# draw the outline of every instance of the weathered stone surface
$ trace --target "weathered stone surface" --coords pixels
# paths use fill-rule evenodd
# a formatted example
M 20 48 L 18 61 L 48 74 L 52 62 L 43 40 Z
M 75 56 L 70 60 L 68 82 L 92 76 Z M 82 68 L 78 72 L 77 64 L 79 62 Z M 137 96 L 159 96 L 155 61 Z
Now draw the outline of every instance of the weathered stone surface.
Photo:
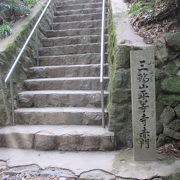
M 0 159 L 0 170 L 5 169 L 6 169 L 7 163 L 5 161 L 1 161 Z
M 122 69 L 118 69 L 115 74 L 112 82 L 111 82 L 113 90 L 114 89 L 119 88 L 123 89 L 127 88 L 125 89 L 130 89 L 130 71 L 129 69 L 125 69 L 121 68 Z
M 99 3 L 103 1 L 101 0 L 89 0 L 91 1 L 87 0 L 75 0 L 77 1 L 71 0 L 67 0 L 69 1 L 65 1 L 57 2 L 57 4 L 58 6 L 63 5 L 78 4 L 76 3 L 81 4 L 94 3 Z
M 175 131 L 180 132 L 180 119 L 175 119 L 169 123 L 167 127 Z
M 28 90 L 100 90 L 100 81 L 99 77 L 69 77 L 67 78 L 47 78 L 33 79 L 25 80 L 25 88 Z M 107 87 L 108 82 L 109 78 L 108 77 L 104 77 L 104 89 L 108 88 Z
M 96 126 L 74 126 L 70 125 L 66 126 L 47 126 L 49 125 L 43 126 L 30 126 L 22 126 L 7 127 L 0 129 L 0 146 L 3 147 L 16 148 L 31 149 L 50 150 L 73 151 L 97 151 L 114 150 L 115 146 L 114 133 L 110 132 L 106 129 Z
M 81 179 L 94 180 L 114 180 L 115 178 L 115 176 L 107 172 L 100 170 L 93 170 L 91 171 L 82 173 L 80 176 Z
M 65 11 L 67 10 L 63 11 L 64 10 L 60 11 L 55 11 L 54 15 L 57 16 L 73 15 L 82 14 L 87 14 L 98 13 L 102 13 L 102 9 L 100 8 L 88 8 L 84 9 L 80 9 L 74 10 Z
M 161 179 L 166 180 L 179 180 L 180 178 L 180 173 L 178 171 L 177 173 L 173 173 L 173 174 L 167 177 L 164 177 Z
M 65 22 L 80 21 L 85 21 L 94 20 L 101 19 L 102 16 L 99 12 L 99 14 L 97 13 L 95 14 L 83 14 L 73 15 L 59 16 L 55 16 L 53 20 L 55 22 Z
M 75 65 L 92 64 L 99 64 L 100 60 L 100 54 L 98 53 L 90 53 L 88 54 L 76 54 L 70 55 L 54 56 L 43 56 L 39 58 L 40 64 L 40 65 L 45 66 L 49 66 L 53 65 L 51 66 L 68 65 L 73 65 L 77 64 Z
M 56 8 L 57 11 L 66 10 L 76 10 L 80 9 L 93 8 L 101 8 L 102 6 L 102 2 L 100 3 L 85 3 L 81 4 L 69 5 L 70 4 L 63 6 L 64 5 L 58 6 Z
M 180 32 L 175 32 L 177 33 L 172 33 L 167 35 L 165 38 L 168 46 L 174 50 L 176 51 L 180 51 Z
M 172 138 L 178 140 L 180 140 L 180 132 L 178 132 L 174 130 L 169 128 L 170 127 L 165 127 L 163 133 L 164 135 Z
M 165 137 L 167 137 L 163 134 L 160 134 L 157 139 L 157 147 L 160 147 L 164 145 L 166 141 L 165 142 Z
M 61 30 L 50 30 L 46 31 L 47 38 L 48 37 L 56 37 L 71 36 L 75 36 L 90 35 L 88 34 L 95 35 L 100 35 L 101 31 L 101 29 L 97 27 L 98 28 L 94 27 L 96 28 L 86 28 L 80 29 L 82 28 L 77 29 L 73 29 Z
M 163 39 L 159 39 L 155 44 L 155 52 L 156 62 L 155 60 L 156 65 L 162 64 L 163 63 L 167 61 L 168 59 L 168 51 L 166 47 L 166 43 L 164 39 L 162 38 Z
M 118 147 L 129 146 L 127 147 L 132 147 L 132 119 L 131 106 L 129 105 L 121 105 L 113 104 L 108 106 L 109 118 L 110 122 L 109 123 L 109 130 L 115 132 L 117 144 Z
M 178 104 L 174 109 L 174 110 L 176 114 L 177 118 L 180 118 L 180 104 Z
M 0 138 L 1 136 L 0 145 L 1 147 L 18 148 L 28 149 L 32 149 L 33 143 L 33 138 L 34 138 L 33 134 L 19 133 L 13 131 L 13 130 L 10 132 L 3 132 L 3 128 L 0 132 Z
M 156 68 L 155 71 L 155 76 L 156 80 L 160 80 L 168 76 L 167 72 L 164 71 L 160 69 Z
M 42 66 L 30 68 L 29 74 L 29 78 L 45 78 L 62 77 L 96 77 L 100 76 L 100 65 L 98 64 L 91 64 L 89 65 L 76 65 L 58 66 Z M 108 66 L 106 63 L 104 66 L 104 75 L 107 76 L 108 72 Z
M 19 93 L 19 94 L 18 98 L 20 107 L 97 107 L 97 108 L 101 107 L 101 96 L 100 91 L 62 91 L 64 90 L 60 91 L 48 91 L 42 90 L 44 91 L 27 91 Z M 108 92 L 106 91 L 105 90 L 104 95 L 105 105 L 107 105 L 108 96 Z
M 120 104 L 124 102 L 130 101 L 131 99 L 131 91 L 128 89 L 121 89 L 115 88 L 117 89 L 113 89 L 111 92 L 111 96 L 110 94 L 111 98 L 111 101 L 114 103 Z
M 76 178 L 75 174 L 70 170 L 66 169 L 54 168 L 48 168 L 46 169 L 41 171 L 40 174 L 46 176 L 57 176 L 61 178 L 59 180 L 63 179 L 64 177 L 64 180 L 75 180 Z M 69 179 L 66 179 L 67 178 Z
M 3 87 L 1 76 L 1 73 L 0 76 L 0 126 L 2 126 L 6 124 L 7 122 L 8 117 L 7 106 L 4 92 Z
M 176 75 L 176 73 L 177 73 L 179 69 L 177 65 L 173 62 L 171 62 L 169 63 L 163 67 L 163 71 L 172 75 Z
M 129 68 L 130 66 L 130 52 L 131 48 L 130 46 L 126 46 L 125 45 L 117 47 L 116 56 L 116 67 L 117 69 L 122 68 Z
M 48 56 L 61 55 L 74 54 L 78 54 L 95 53 L 100 53 L 100 45 L 99 43 L 95 43 L 93 44 L 86 44 L 80 45 L 82 44 L 74 45 L 61 46 L 49 47 L 44 47 L 39 50 L 39 55 L 42 56 Z
M 34 144 L 34 148 L 40 150 L 52 150 L 56 149 L 56 145 L 55 138 L 54 134 L 49 132 L 50 133 L 46 132 L 39 132 L 35 134 Z
M 143 50 L 130 51 L 131 74 L 131 81 L 132 103 L 132 110 L 133 132 L 133 141 L 134 159 L 138 161 L 149 160 L 153 160 L 157 158 L 155 158 L 156 146 L 156 123 L 155 90 L 155 68 L 154 63 L 155 65 L 154 54 L 154 48 L 150 47 Z
M 46 107 L 42 108 L 23 108 L 15 110 L 15 123 L 18 124 L 40 125 L 101 125 L 102 119 L 102 113 L 100 108 L 92 108 L 74 107 L 70 107 L 64 108 L 66 107 L 58 108 L 53 107 L 49 108 Z M 105 121 L 107 117 L 106 111 L 105 114 Z
M 5 174 L 12 175 L 16 175 L 22 173 L 26 173 L 32 175 L 38 175 L 38 170 L 39 172 L 40 168 L 38 165 L 26 165 L 28 166 L 23 166 L 13 167 L 8 169 L 4 171 Z
M 100 42 L 101 36 L 99 35 L 82 35 L 80 36 L 69 36 L 65 37 L 47 38 L 42 39 L 42 43 L 44 47 L 59 46 L 68 45 L 77 44 L 81 44 L 96 43 Z
M 167 106 L 163 111 L 161 115 L 160 116 L 160 122 L 165 126 L 169 124 L 175 117 L 176 115 L 174 109 L 169 106 Z
M 55 23 L 52 24 L 54 30 L 61 30 L 72 29 L 87 28 L 100 28 L 101 26 L 101 20 L 92 20 L 94 21 L 90 20 L 92 21 L 85 21 L 75 22 L 77 21 L 73 22 L 69 22 Z
M 156 127 L 157 135 L 161 134 L 163 131 L 163 126 L 162 122 L 158 121 L 156 123 Z
M 176 93 L 180 94 L 180 76 L 173 76 L 175 77 L 170 77 L 165 79 L 165 80 L 162 81 L 161 87 L 163 91 L 170 93 Z
M 158 97 L 157 99 L 158 101 L 159 102 L 166 106 L 169 106 L 174 107 L 178 105 L 180 101 L 180 95 L 176 94 L 178 95 L 172 94 L 168 95 L 170 94 L 163 94 L 161 93 Z

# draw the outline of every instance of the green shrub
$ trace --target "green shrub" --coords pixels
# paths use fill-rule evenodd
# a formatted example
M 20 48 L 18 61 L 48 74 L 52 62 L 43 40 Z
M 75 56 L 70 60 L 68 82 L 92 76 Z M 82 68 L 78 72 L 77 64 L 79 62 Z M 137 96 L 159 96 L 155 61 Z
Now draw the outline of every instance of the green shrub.
M 27 4 L 34 5 L 36 2 L 36 0 L 22 0 Z
M 11 29 L 10 25 L 5 24 L 5 25 L 0 26 L 0 39 L 2 39 L 10 35 L 11 33 Z
M 160 3 L 162 3 L 166 4 L 174 2 L 176 0 L 138 0 L 137 2 L 133 4 L 130 10 L 131 15 L 134 16 L 140 16 L 140 15 L 154 12 L 158 12 L 160 10 L 157 8 Z
M 15 21 L 22 17 L 23 16 L 27 16 L 25 15 L 29 14 L 31 6 L 27 5 L 26 3 L 21 0 L 0 0 L 0 15 L 5 17 L 4 18 L 4 19 L 9 22 L 11 21 Z

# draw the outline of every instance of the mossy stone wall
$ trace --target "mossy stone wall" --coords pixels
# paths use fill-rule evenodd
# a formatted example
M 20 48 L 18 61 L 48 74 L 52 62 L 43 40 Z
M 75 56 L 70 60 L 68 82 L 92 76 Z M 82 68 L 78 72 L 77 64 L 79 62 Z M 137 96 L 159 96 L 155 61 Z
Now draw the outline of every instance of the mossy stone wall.
M 157 124 L 157 145 L 160 146 L 173 140 L 180 140 L 180 125 L 180 56 L 180 47 L 179 45 L 180 33 L 173 34 L 169 34 L 162 38 L 156 41 L 155 45 L 156 81 L 156 102 Z M 136 50 L 144 48 L 142 47 L 137 47 L 129 45 L 125 45 L 117 44 L 116 38 L 116 34 L 118 30 L 115 25 L 113 21 L 113 15 L 109 19 L 109 40 L 108 57 L 110 66 L 109 76 L 110 74 L 109 93 L 110 91 L 108 108 L 109 114 L 109 130 L 115 132 L 118 147 L 125 146 L 132 147 L 132 127 L 131 94 L 130 55 L 130 50 Z
M 36 13 L 36 14 L 28 23 L 28 24 L 24 26 L 24 28 L 19 34 L 14 42 L 7 47 L 4 51 L 0 53 L 0 126 L 8 125 L 11 124 L 11 110 L 10 90 L 9 83 L 5 84 L 4 81 L 5 77 L 7 74 L 16 58 L 22 47 L 40 15 L 42 11 L 43 7 Z M 38 28 L 38 36 L 36 36 L 36 32 L 33 36 L 29 43 L 18 64 L 16 67 L 16 69 L 13 74 L 14 96 L 14 102 L 15 108 L 17 105 L 17 93 L 21 91 L 23 88 L 23 81 L 27 78 L 28 72 L 29 67 L 31 67 L 37 64 L 36 60 L 37 56 L 37 48 L 41 46 L 41 44 L 40 39 L 45 36 L 45 30 L 52 28 L 50 26 L 55 6 L 55 0 L 50 6 L 42 20 Z

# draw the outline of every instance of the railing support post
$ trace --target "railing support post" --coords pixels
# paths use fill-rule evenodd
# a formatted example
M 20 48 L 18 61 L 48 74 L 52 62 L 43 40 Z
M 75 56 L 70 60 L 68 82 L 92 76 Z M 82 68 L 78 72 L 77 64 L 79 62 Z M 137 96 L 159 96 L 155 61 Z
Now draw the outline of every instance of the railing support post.
M 40 63 L 39 62 L 39 49 L 38 36 L 38 27 L 36 30 L 36 35 L 35 33 L 36 38 L 35 36 L 36 40 L 36 47 L 37 45 L 36 50 L 36 55 L 37 65 L 38 67 Z
M 102 127 L 105 128 L 105 120 L 104 107 L 104 92 L 103 83 L 101 83 L 101 101 L 102 115 Z
M 11 100 L 11 112 L 12 116 L 11 125 L 14 126 L 15 122 L 14 124 L 15 120 L 14 111 L 14 93 L 13 82 L 13 78 L 11 75 L 10 80 L 10 94 L 11 98 L 10 96 Z
M 103 0 L 102 9 L 102 20 L 101 35 L 101 62 L 100 73 L 100 77 L 101 93 L 101 100 L 102 116 L 102 127 L 105 128 L 105 124 L 104 109 L 104 59 L 105 55 L 104 57 L 105 49 L 105 34 L 104 36 L 105 32 L 105 0 Z

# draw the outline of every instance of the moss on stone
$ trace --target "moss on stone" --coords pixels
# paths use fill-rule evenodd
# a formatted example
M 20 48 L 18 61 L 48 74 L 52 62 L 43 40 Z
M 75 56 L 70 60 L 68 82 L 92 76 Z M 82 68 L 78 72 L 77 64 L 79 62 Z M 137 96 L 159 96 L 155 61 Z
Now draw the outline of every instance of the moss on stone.
M 180 103 L 174 108 L 177 118 L 180 118 Z
M 170 94 L 172 95 L 165 94 L 161 94 L 157 97 L 157 101 L 163 105 L 166 106 L 171 105 L 169 106 L 174 107 L 178 104 L 179 104 L 180 100 L 180 95 Z
M 163 67 L 164 72 L 165 72 L 171 75 L 175 75 L 178 71 L 179 69 L 174 62 L 171 62 L 169 63 Z
M 161 86 L 162 90 L 169 93 L 176 93 L 180 94 L 180 76 L 173 76 L 175 77 L 170 77 L 165 79 L 162 81 Z

